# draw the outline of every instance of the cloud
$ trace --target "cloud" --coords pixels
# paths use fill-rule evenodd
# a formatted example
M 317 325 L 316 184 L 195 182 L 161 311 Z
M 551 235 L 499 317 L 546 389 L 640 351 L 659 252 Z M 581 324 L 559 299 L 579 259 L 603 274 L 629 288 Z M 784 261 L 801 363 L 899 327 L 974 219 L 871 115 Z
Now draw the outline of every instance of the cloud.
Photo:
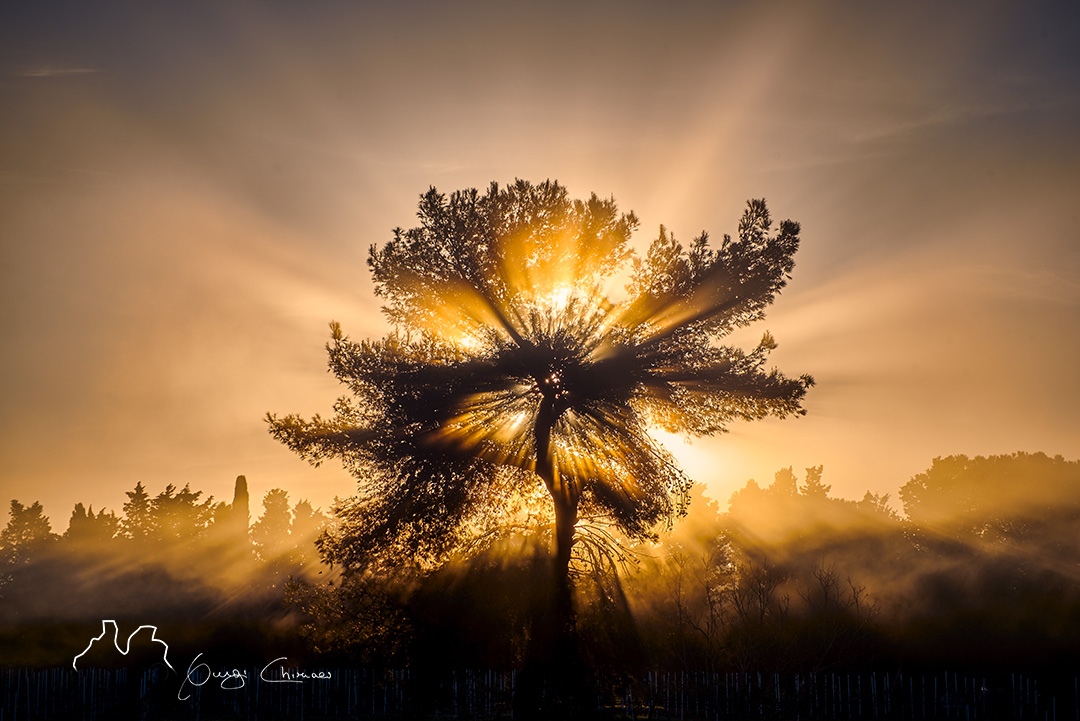
M 1065 111 L 1072 109 L 1070 102 L 1055 98 L 1050 99 L 1030 100 L 1013 99 L 1002 102 L 976 103 L 935 108 L 927 107 L 912 113 L 909 118 L 897 120 L 893 118 L 883 121 L 853 135 L 851 139 L 853 144 L 858 144 L 885 141 L 901 136 L 944 128 L 960 129 L 982 121 L 999 119 L 1026 113 Z
M 87 67 L 70 67 L 47 65 L 29 68 L 21 72 L 14 73 L 17 77 L 32 78 L 44 78 L 63 77 L 77 75 L 93 74 L 102 72 L 100 69 Z

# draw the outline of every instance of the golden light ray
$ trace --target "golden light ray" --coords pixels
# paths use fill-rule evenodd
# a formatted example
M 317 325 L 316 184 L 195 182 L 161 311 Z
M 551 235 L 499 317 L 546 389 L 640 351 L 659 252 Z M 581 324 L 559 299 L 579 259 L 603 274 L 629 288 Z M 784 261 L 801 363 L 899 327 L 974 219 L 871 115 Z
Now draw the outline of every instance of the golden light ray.
M 702 236 L 687 250 L 662 233 L 641 260 L 635 260 L 627 243 L 638 222 L 631 213 L 619 215 L 611 200 L 570 201 L 559 184 L 518 182 L 503 190 L 493 183 L 487 195 L 465 190 L 447 197 L 433 188 L 421 198 L 421 227 L 395 233 L 395 239 L 369 256 L 377 293 L 388 300 L 386 312 L 399 331 L 382 344 L 334 343 L 331 348 L 332 366 L 358 394 L 370 396 L 374 413 L 363 433 L 348 428 L 348 417 L 337 424 L 272 418 L 273 431 L 293 447 L 315 459 L 342 452 L 351 443 L 368 443 L 390 469 L 401 468 L 380 527 L 393 534 L 399 517 L 432 512 L 446 530 L 459 522 L 450 510 L 471 503 L 474 481 L 486 483 L 502 470 L 531 473 L 553 499 L 558 525 L 558 557 L 565 561 L 579 511 L 609 516 L 627 533 L 644 537 L 655 523 L 681 509 L 691 482 L 647 430 L 659 419 L 666 429 L 696 435 L 716 433 L 730 420 L 797 413 L 811 378 L 788 379 L 760 368 L 771 343 L 747 353 L 717 345 L 730 330 L 757 316 L 783 285 L 797 244 L 798 225 L 784 222 L 778 235 L 768 236 L 769 217 L 763 201 L 750 201 L 736 240 L 712 251 Z M 614 279 L 628 279 L 626 302 L 613 303 L 609 295 Z M 449 493 L 450 502 L 431 511 L 427 496 Z
M 626 352 L 649 364 L 653 371 L 638 380 L 638 391 L 628 402 L 639 409 L 643 419 L 677 428 L 682 414 L 671 415 L 672 408 L 688 404 L 712 415 L 753 417 L 769 413 L 771 401 L 752 402 L 752 389 L 743 378 L 752 363 L 737 367 L 732 359 L 710 354 L 695 367 L 683 358 L 664 358 L 659 349 L 666 338 L 718 315 L 731 312 L 750 295 L 764 290 L 760 282 L 739 285 L 726 265 L 718 264 L 693 278 L 687 264 L 669 287 L 641 288 L 622 304 L 613 304 L 602 291 L 602 281 L 627 264 L 628 254 L 612 259 L 613 244 L 607 238 L 591 244 L 582 240 L 587 234 L 577 225 L 556 230 L 527 227 L 498 240 L 497 274 L 479 283 L 492 291 L 486 294 L 461 281 L 426 300 L 428 330 L 441 339 L 482 356 L 485 338 L 520 337 L 528 349 L 561 337 L 582 353 L 577 363 L 591 364 Z M 499 463 L 535 470 L 537 450 L 531 430 L 536 424 L 544 388 L 564 381 L 554 355 L 548 368 L 518 369 L 521 376 L 512 390 L 472 394 L 460 399 L 453 413 L 432 436 L 436 441 Z M 643 469 L 634 467 L 643 441 L 652 453 L 662 453 L 643 426 L 638 429 L 624 417 L 610 416 L 570 399 L 567 412 L 554 423 L 551 447 L 555 486 L 561 486 L 563 480 L 608 479 L 608 485 L 629 502 L 645 493 L 635 475 Z M 670 242 L 680 260 L 681 248 L 661 230 L 660 243 Z M 628 352 L 627 337 L 637 340 Z

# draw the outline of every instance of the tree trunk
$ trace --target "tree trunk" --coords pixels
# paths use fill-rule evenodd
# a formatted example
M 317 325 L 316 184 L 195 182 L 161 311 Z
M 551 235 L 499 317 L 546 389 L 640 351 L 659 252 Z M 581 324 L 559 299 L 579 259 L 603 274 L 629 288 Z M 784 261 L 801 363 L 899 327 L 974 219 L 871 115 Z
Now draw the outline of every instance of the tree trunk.
M 571 634 L 574 621 L 574 614 L 569 569 L 575 526 L 577 518 L 577 498 L 573 497 L 572 503 L 560 503 L 556 501 L 555 509 L 556 521 L 556 544 L 553 567 L 553 586 L 552 609 L 555 621 L 559 626 L 559 634 Z
M 575 479 L 560 478 L 551 449 L 551 433 L 555 422 L 562 411 L 546 396 L 541 402 L 534 430 L 536 453 L 536 472 L 544 481 L 553 501 L 556 521 L 553 572 L 553 610 L 562 615 L 559 619 L 561 625 L 569 626 L 573 619 L 569 575 L 569 567 L 577 518 L 580 493 Z
M 580 495 L 577 484 L 573 479 L 560 478 L 550 447 L 551 431 L 561 411 L 547 398 L 543 398 L 534 430 L 536 450 L 536 472 L 544 481 L 553 501 L 555 513 L 555 547 L 551 565 L 551 575 L 546 602 L 535 618 L 526 659 L 515 700 L 515 718 L 546 718 L 549 713 L 557 711 L 561 713 L 575 706 L 583 695 L 580 688 L 584 674 L 574 631 L 574 614 L 569 569 Z

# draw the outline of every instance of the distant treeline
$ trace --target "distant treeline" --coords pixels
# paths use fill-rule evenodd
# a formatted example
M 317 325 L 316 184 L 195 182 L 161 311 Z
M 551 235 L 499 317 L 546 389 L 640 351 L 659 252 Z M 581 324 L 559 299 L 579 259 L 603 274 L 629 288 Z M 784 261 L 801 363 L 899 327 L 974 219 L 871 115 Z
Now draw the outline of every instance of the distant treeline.
M 721 516 L 691 514 L 690 522 L 672 536 L 664 553 L 642 563 L 640 572 L 630 576 L 624 590 L 639 627 L 646 660 L 663 656 L 685 669 L 791 672 L 873 668 L 1077 671 L 1080 648 L 1080 463 L 1040 454 L 1019 453 L 1007 456 L 939 458 L 900 489 L 904 517 L 889 507 L 888 497 L 868 493 L 859 502 L 831 498 L 820 467 L 809 468 L 801 485 L 791 469 L 782 469 L 768 488 L 752 482 L 732 496 L 729 511 Z
M 100 627 L 101 619 L 116 619 L 137 626 L 146 623 L 170 628 L 174 639 L 246 648 L 253 638 L 274 642 L 293 637 L 290 609 L 283 603 L 286 582 L 317 575 L 324 570 L 314 542 L 330 520 L 304 500 L 292 505 L 285 490 L 273 489 L 264 496 L 261 512 L 252 523 L 246 478 L 239 476 L 231 503 L 217 502 L 188 486 L 178 489 L 171 484 L 152 496 L 141 482 L 129 491 L 121 515 L 76 503 L 67 530 L 61 535 L 54 533 L 41 505 L 11 501 L 10 520 L 0 534 L 0 663 L 13 666 L 70 663 L 70 643 L 85 648 L 88 632 Z
M 630 544 L 609 528 L 583 520 L 574 560 L 578 636 L 584 661 L 609 679 L 651 671 L 713 673 L 905 672 L 944 668 L 975 674 L 995 670 L 1074 674 L 1080 653 L 1080 463 L 1042 454 L 1017 453 L 1009 456 L 940 458 L 900 488 L 901 513 L 882 495 L 868 493 L 859 501 L 834 498 L 821 468 L 781 469 L 767 487 L 752 481 L 733 495 L 725 513 L 696 487 L 687 515 L 648 543 Z M 549 563 L 548 535 L 511 528 L 433 568 L 390 550 L 381 562 L 343 574 L 319 561 L 316 540 L 321 532 L 340 533 L 340 514 L 325 517 L 303 502 L 292 506 L 283 490 L 267 493 L 261 515 L 251 524 L 245 482 L 240 478 L 233 503 L 215 503 L 189 488 L 168 487 L 154 497 L 138 484 L 119 515 L 76 507 L 66 533 L 56 536 L 40 505 L 12 502 L 11 519 L 0 536 L 0 658 L 10 665 L 57 664 L 107 617 L 162 625 L 162 632 L 201 652 L 215 650 L 255 662 L 285 653 L 327 664 L 409 668 L 417 675 L 449 668 L 519 669 L 546 596 L 538 583 Z

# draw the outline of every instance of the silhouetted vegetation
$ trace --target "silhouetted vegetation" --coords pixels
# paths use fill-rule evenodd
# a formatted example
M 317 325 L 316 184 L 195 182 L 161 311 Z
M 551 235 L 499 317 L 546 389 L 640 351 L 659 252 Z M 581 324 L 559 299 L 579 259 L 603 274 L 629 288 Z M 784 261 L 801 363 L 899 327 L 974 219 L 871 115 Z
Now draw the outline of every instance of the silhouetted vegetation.
M 1075 464 L 1037 454 L 1009 456 L 952 460 L 970 468 L 1015 468 L 1018 458 L 1027 472 L 1012 483 L 1055 507 L 1032 537 L 1030 504 L 1013 504 L 1014 517 L 1000 509 L 987 485 L 981 502 L 999 510 L 997 528 L 1017 528 L 1017 534 L 955 538 L 900 515 L 885 496 L 868 492 L 858 501 L 833 497 L 821 467 L 809 468 L 801 479 L 789 468 L 780 470 L 769 487 L 750 482 L 733 495 L 726 513 L 694 486 L 688 515 L 652 541 L 613 535 L 606 549 L 620 549 L 619 555 L 602 562 L 582 557 L 571 565 L 583 657 L 597 680 L 637 677 L 649 670 L 700 672 L 832 673 L 873 669 L 888 673 L 948 668 L 986 674 L 1006 669 L 1032 673 L 1067 672 L 1080 645 L 1080 557 L 1075 550 L 1076 522 L 1064 512 L 1080 486 Z M 301 582 L 291 588 L 308 641 L 339 662 L 376 663 L 410 667 L 437 676 L 454 668 L 519 669 L 525 658 L 533 614 L 545 599 L 529 581 L 547 562 L 543 539 L 513 531 L 481 552 L 431 570 L 379 566 L 337 580 L 338 586 Z M 972 475 L 961 473 L 941 483 L 966 487 Z M 920 474 L 902 491 L 905 498 L 922 482 Z
M 1077 652 L 1080 648 L 1080 575 L 1075 511 L 1080 493 L 1079 464 L 1037 453 L 939 459 L 901 488 L 905 515 L 890 507 L 888 495 L 866 494 L 859 501 L 833 497 L 824 468 L 780 469 L 770 485 L 749 482 L 732 496 L 726 512 L 693 485 L 687 515 L 651 539 L 637 540 L 611 527 L 581 528 L 582 539 L 607 533 L 606 541 L 582 541 L 570 566 L 581 648 L 580 658 L 595 691 L 589 701 L 617 716 L 636 706 L 637 714 L 771 718 L 796 710 L 810 718 L 835 715 L 930 718 L 967 713 L 1004 717 L 1050 714 L 1073 702 Z M 550 599 L 531 580 L 549 567 L 548 538 L 513 525 L 474 553 L 462 554 L 439 566 L 373 564 L 348 575 L 308 563 L 308 504 L 291 504 L 282 489 L 267 494 L 248 534 L 241 520 L 251 518 L 239 485 L 232 504 L 216 503 L 191 489 L 132 490 L 149 532 L 140 542 L 124 536 L 132 519 L 76 505 L 66 533 L 57 537 L 40 505 L 15 503 L 3 538 L 3 659 L 23 665 L 67 665 L 106 616 L 129 626 L 157 620 L 185 664 L 198 651 L 257 667 L 282 654 L 346 673 L 361 687 L 355 695 L 278 699 L 289 708 L 370 709 L 404 714 L 485 712 L 506 714 L 520 683 L 536 614 Z M 247 707 L 254 696 L 204 695 L 202 709 Z M 171 535 L 180 528 L 194 529 L 194 539 Z M 243 566 L 227 548 L 242 548 Z M 111 682 L 117 699 L 129 692 Z
M 148 621 L 171 628 L 176 640 L 220 646 L 227 635 L 239 633 L 232 652 L 244 653 L 245 644 L 260 647 L 259 637 L 292 637 L 290 624 L 281 625 L 293 613 L 284 601 L 284 584 L 289 580 L 319 575 L 325 568 L 316 558 L 315 540 L 329 520 L 303 501 L 290 508 L 286 492 L 276 489 L 267 494 L 267 512 L 249 529 L 246 479 L 240 476 L 232 503 L 216 502 L 188 486 L 178 489 L 170 484 L 153 497 L 140 482 L 128 493 L 122 516 L 76 504 L 66 533 L 55 535 L 40 503 L 27 507 L 13 500 L 8 524 L 0 534 L 0 659 L 9 664 L 34 665 L 71 662 L 70 637 L 83 640 L 104 618 L 129 619 L 137 626 Z
M 380 341 L 352 342 L 333 324 L 329 367 L 351 393 L 337 402 L 332 419 L 269 416 L 271 433 L 310 462 L 339 458 L 360 481 L 359 494 L 339 508 L 340 532 L 323 538 L 324 556 L 354 574 L 386 559 L 408 558 L 426 570 L 437 569 L 459 553 L 477 554 L 504 525 L 551 515 L 554 521 L 550 600 L 540 605 L 531 656 L 576 683 L 570 574 L 574 548 L 589 545 L 581 529 L 605 523 L 635 542 L 650 539 L 656 525 L 680 515 L 690 483 L 669 453 L 648 433 L 651 425 L 694 436 L 721 432 L 731 420 L 798 414 L 811 378 L 790 379 L 764 366 L 775 341 L 767 334 L 751 353 L 718 343 L 732 331 L 760 319 L 788 279 L 798 242 L 799 224 L 784 220 L 775 233 L 764 200 L 750 201 L 735 238 L 728 236 L 714 250 L 703 232 L 686 250 L 662 226 L 644 258 L 634 258 L 628 242 L 639 222 L 633 214 L 619 214 L 613 200 L 572 200 L 560 184 L 518 181 L 509 187 L 441 194 L 433 188 L 420 199 L 418 227 L 397 231 L 385 247 L 372 246 L 368 265 L 395 331 Z M 613 280 L 628 271 L 623 299 L 614 299 Z M 597 560 L 613 555 L 592 544 Z M 590 539 L 603 543 L 606 531 Z

